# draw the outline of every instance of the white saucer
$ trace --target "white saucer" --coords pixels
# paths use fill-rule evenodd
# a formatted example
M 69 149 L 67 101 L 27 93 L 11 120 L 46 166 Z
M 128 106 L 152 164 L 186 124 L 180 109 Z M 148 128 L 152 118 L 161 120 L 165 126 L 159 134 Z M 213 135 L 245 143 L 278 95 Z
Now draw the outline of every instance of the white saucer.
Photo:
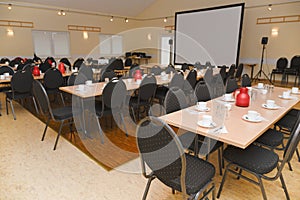
M 300 91 L 296 92 L 291 92 L 291 94 L 300 95 Z
M 258 89 L 264 89 L 264 87 L 260 87 L 256 86 L 253 88 Z
M 211 122 L 208 126 L 207 124 L 203 124 L 203 121 L 201 120 L 197 122 L 198 125 L 205 128 L 212 128 L 216 126 L 217 125 L 213 122 Z
M 246 120 L 244 121 L 253 122 L 260 122 L 264 119 L 260 116 L 255 119 L 252 119 L 250 120 L 247 115 L 248 114 L 244 115 L 243 114 L 242 119 Z
M 281 95 L 277 96 L 282 99 L 290 100 L 291 99 L 295 99 L 295 97 L 289 96 L 285 97 Z
M 262 104 L 262 107 L 268 109 L 272 109 L 270 110 L 275 109 L 279 109 L 280 107 L 281 106 L 275 105 L 272 107 L 270 107 L 266 104 Z
M 79 91 L 84 91 L 84 89 L 77 88 L 74 90 Z
M 201 107 L 201 109 L 196 106 L 195 109 L 198 111 L 203 112 L 207 112 L 211 110 L 209 109 L 211 108 L 207 107 L 203 109 Z
M 228 99 L 228 100 L 224 98 L 222 98 L 222 101 L 229 102 L 234 102 L 236 100 L 234 98 Z

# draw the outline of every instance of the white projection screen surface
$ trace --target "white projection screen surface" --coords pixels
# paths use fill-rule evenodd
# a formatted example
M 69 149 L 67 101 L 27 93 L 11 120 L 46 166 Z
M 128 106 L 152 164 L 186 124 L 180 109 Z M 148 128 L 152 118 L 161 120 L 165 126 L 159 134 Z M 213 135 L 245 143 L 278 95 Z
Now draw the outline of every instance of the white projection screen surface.
M 208 61 L 217 66 L 225 65 L 238 64 L 241 35 L 244 11 L 244 3 L 238 4 L 222 6 L 197 10 L 178 12 L 176 14 L 175 31 L 175 40 L 174 63 L 178 65 L 185 63 L 194 64 L 197 62 L 204 64 Z

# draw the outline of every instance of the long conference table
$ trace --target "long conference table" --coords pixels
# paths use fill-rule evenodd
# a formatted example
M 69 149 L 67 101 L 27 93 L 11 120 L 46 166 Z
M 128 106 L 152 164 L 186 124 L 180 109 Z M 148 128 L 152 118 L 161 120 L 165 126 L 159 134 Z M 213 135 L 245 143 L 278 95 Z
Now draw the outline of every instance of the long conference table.
M 268 92 L 267 94 L 263 94 L 261 90 L 253 87 L 252 91 L 253 95 L 249 107 L 239 107 L 235 105 L 235 102 L 227 102 L 221 97 L 208 102 L 209 112 L 198 112 L 195 105 L 160 117 L 163 120 L 170 125 L 188 131 L 214 139 L 243 149 L 252 143 L 268 129 L 288 112 L 294 106 L 299 102 L 300 94 L 291 94 L 291 97 L 287 99 L 280 98 L 283 92 L 288 90 L 288 88 L 284 88 L 276 87 Z M 213 121 L 218 121 L 219 125 L 215 128 L 205 128 L 198 125 L 198 121 L 202 120 L 203 115 L 213 115 Z M 253 110 L 259 112 L 262 118 L 262 120 L 258 122 L 253 122 L 243 119 L 249 110 Z M 267 100 L 273 99 L 278 107 L 275 109 L 268 109 L 263 107 Z M 222 110 L 224 104 L 228 104 L 229 103 L 231 104 L 231 110 Z

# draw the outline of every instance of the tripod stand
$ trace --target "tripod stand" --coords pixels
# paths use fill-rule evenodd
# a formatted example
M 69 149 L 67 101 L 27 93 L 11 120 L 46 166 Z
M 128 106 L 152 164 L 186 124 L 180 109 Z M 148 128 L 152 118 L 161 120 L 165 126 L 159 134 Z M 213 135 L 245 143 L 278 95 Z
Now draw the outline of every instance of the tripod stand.
M 169 57 L 169 65 L 172 65 L 173 67 L 172 62 L 172 49 L 173 41 L 171 38 L 169 41 L 170 48 Z
M 271 80 L 270 79 L 263 70 L 264 53 L 266 46 L 265 48 L 265 44 L 263 44 L 262 53 L 260 67 L 260 69 L 254 77 L 253 80 L 259 80 L 259 76 L 260 78 L 262 73 L 268 81 L 272 84 Z

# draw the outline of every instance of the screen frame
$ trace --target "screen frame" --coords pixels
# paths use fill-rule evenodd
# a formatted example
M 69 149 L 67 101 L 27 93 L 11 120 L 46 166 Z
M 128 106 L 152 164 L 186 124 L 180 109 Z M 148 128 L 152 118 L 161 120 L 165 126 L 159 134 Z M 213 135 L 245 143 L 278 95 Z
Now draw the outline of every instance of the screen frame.
M 241 7 L 240 26 L 238 35 L 238 39 L 237 52 L 236 59 L 235 63 L 231 63 L 237 65 L 238 67 L 240 52 L 241 40 L 242 36 L 242 32 L 244 16 L 245 3 L 239 3 L 235 4 L 232 4 L 220 6 L 204 8 L 191 10 L 184 11 L 180 11 L 175 13 L 175 26 L 174 43 L 173 41 L 174 48 L 173 63 L 176 65 L 182 65 L 185 63 L 177 62 L 176 63 L 176 58 L 177 58 L 176 54 L 177 50 L 176 43 L 177 39 L 176 35 L 177 33 L 177 29 L 178 15 L 190 13 L 203 12 L 203 11 L 216 10 L 228 8 L 237 7 Z M 188 63 L 186 64 L 192 65 L 196 64 L 194 63 Z

